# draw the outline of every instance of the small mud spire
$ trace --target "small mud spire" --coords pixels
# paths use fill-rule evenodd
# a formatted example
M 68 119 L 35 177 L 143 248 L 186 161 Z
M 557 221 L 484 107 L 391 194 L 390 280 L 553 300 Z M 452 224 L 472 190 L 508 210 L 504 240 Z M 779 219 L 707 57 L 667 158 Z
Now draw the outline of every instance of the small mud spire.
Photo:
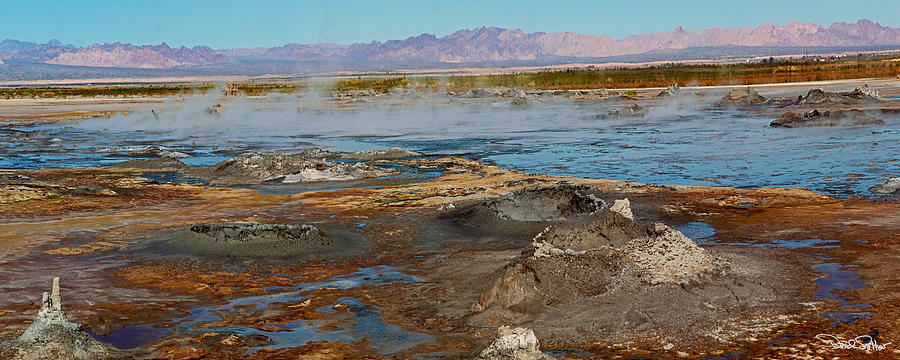
M 41 309 L 60 310 L 61 312 L 61 303 L 60 292 L 59 277 L 54 277 L 52 284 L 51 293 L 43 292 L 42 297 L 42 302 Z
M 66 315 L 61 309 L 59 277 L 53 277 L 51 294 L 42 292 L 42 304 L 32 323 L 24 332 L 14 339 L 6 339 L 0 338 L 0 359 L 105 359 L 134 358 L 133 354 L 120 351 L 113 346 L 99 341 L 83 329 L 80 324 L 69 321 Z
M 50 303 L 49 305 L 52 309 L 57 310 L 61 310 L 61 303 L 60 292 L 59 277 L 54 277 L 53 279 L 52 292 L 49 299 Z

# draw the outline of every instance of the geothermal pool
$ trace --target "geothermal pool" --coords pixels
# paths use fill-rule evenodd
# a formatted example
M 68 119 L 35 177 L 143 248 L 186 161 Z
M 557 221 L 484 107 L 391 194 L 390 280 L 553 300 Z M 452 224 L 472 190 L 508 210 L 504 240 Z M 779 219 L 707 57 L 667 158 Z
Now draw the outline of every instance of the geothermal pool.
M 233 100 L 220 115 L 205 110 L 220 100 L 214 97 L 195 97 L 185 101 L 151 105 L 126 115 L 88 119 L 65 124 L 9 125 L 0 126 L 0 168 L 91 167 L 107 165 L 133 158 L 148 158 L 160 155 L 134 152 L 146 146 L 160 146 L 187 156 L 180 160 L 192 166 L 208 166 L 247 151 L 299 152 L 313 146 L 329 150 L 352 151 L 380 149 L 396 146 L 423 153 L 461 156 L 524 172 L 633 181 L 658 184 L 746 187 L 801 187 L 836 196 L 871 196 L 867 189 L 900 170 L 895 157 L 900 151 L 900 117 L 883 115 L 884 126 L 785 129 L 768 127 L 772 113 L 711 107 L 715 97 L 666 99 L 644 104 L 650 111 L 644 118 L 592 119 L 618 104 L 599 100 L 578 102 L 567 99 L 547 99 L 519 108 L 504 100 L 488 99 L 465 100 L 442 97 L 380 101 L 335 107 L 326 100 L 305 96 Z

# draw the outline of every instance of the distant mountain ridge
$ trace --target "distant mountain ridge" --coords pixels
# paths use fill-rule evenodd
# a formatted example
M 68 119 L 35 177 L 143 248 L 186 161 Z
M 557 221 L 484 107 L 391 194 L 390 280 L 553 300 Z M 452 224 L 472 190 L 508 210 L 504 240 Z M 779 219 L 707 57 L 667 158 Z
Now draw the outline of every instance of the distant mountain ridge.
M 179 66 L 190 66 L 212 64 L 230 61 L 231 59 L 206 46 L 170 48 L 167 44 L 138 46 L 123 43 L 97 44 L 82 48 L 78 48 L 71 45 L 65 45 L 55 40 L 42 44 L 24 42 L 7 39 L 0 43 L 0 59 L 5 59 L 25 62 L 75 66 L 130 68 L 163 69 Z
M 894 45 L 900 44 L 900 29 L 885 26 L 863 19 L 851 24 L 840 22 L 827 27 L 811 23 L 792 22 L 783 26 L 764 23 L 758 26 L 733 29 L 718 28 L 698 30 L 686 30 L 681 27 L 668 31 L 628 36 L 618 41 L 606 35 L 588 35 L 569 32 L 545 33 L 525 33 L 517 29 L 513 30 L 493 27 L 483 27 L 470 30 L 460 30 L 441 38 L 428 34 L 383 42 L 360 43 L 349 45 L 290 44 L 269 49 L 261 57 L 270 58 L 304 60 L 351 59 L 376 61 L 425 62 L 487 62 L 574 58 L 594 58 L 645 53 L 657 50 L 721 46 L 751 46 L 760 47 Z
M 71 52 L 64 52 L 51 59 L 43 62 L 50 64 L 80 66 L 115 67 L 142 68 L 169 68 L 177 66 L 184 66 L 203 65 L 228 61 L 228 58 L 205 46 L 196 46 L 190 49 L 183 46 L 178 48 L 171 48 L 167 44 L 138 46 L 120 43 L 94 45 Z
M 238 59 L 259 59 L 285 61 L 337 61 L 415 63 L 471 63 L 536 61 L 547 62 L 610 57 L 681 49 L 729 46 L 752 47 L 825 47 L 887 45 L 900 45 L 900 28 L 893 28 L 863 19 L 853 23 L 837 22 L 828 27 L 810 23 L 791 22 L 785 25 L 762 24 L 758 26 L 729 29 L 718 27 L 710 29 L 690 30 L 678 27 L 670 31 L 633 35 L 617 40 L 605 35 L 590 35 L 568 32 L 545 33 L 541 32 L 527 33 L 518 30 L 490 27 L 460 30 L 440 38 L 427 33 L 401 40 L 377 41 L 347 45 L 333 44 L 302 44 L 294 43 L 268 48 L 214 50 L 205 46 L 171 48 L 167 45 L 97 44 L 81 48 L 63 44 L 54 40 L 44 44 L 7 40 L 0 42 L 0 60 L 73 66 L 153 69 L 163 69 L 225 63 Z

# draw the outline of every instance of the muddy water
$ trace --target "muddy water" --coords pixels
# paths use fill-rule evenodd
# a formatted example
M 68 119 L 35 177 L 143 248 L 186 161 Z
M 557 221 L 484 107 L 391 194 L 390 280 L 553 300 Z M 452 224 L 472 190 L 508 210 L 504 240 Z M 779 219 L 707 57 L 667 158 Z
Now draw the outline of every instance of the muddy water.
M 832 326 L 842 323 L 851 324 L 862 319 L 869 319 L 874 314 L 864 310 L 872 306 L 869 302 L 852 303 L 841 295 L 841 291 L 862 289 L 867 287 L 864 283 L 867 279 L 862 279 L 854 269 L 860 266 L 853 264 L 844 264 L 829 262 L 829 258 L 819 257 L 826 262 L 811 266 L 813 270 L 823 273 L 823 277 L 815 281 L 818 288 L 813 294 L 816 298 L 824 300 L 837 300 L 840 304 L 839 311 L 821 313 L 822 318 L 832 319 Z M 824 249 L 840 247 L 839 241 L 823 239 L 777 239 L 763 243 L 735 242 L 725 243 L 717 240 L 715 228 L 704 222 L 690 222 L 673 228 L 680 231 L 701 245 L 712 245 L 717 244 L 777 248 L 793 250 L 806 249 Z
M 379 311 L 362 303 L 358 298 L 348 297 L 338 299 L 336 303 L 344 306 L 347 310 L 342 313 L 329 306 L 321 307 L 314 310 L 330 316 L 323 320 L 296 320 L 273 324 L 279 330 L 261 330 L 248 325 L 214 326 L 210 323 L 228 320 L 239 315 L 262 319 L 278 311 L 271 309 L 273 305 L 297 305 L 313 297 L 310 292 L 323 289 L 351 289 L 368 286 L 377 286 L 422 281 L 416 277 L 405 274 L 390 266 L 375 266 L 360 269 L 350 274 L 335 277 L 319 282 L 296 282 L 291 289 L 273 288 L 271 294 L 235 298 L 222 305 L 201 307 L 188 310 L 189 316 L 176 318 L 162 319 L 156 323 L 137 324 L 113 329 L 110 333 L 101 336 L 93 334 L 96 338 L 110 343 L 120 348 L 132 348 L 141 346 L 177 333 L 182 334 L 213 332 L 238 334 L 243 337 L 261 337 L 267 339 L 265 343 L 249 348 L 249 354 L 264 348 L 272 349 L 296 347 L 314 341 L 324 341 L 350 343 L 365 338 L 371 342 L 371 346 L 384 355 L 409 349 L 433 339 L 428 335 L 404 330 L 398 326 L 385 323 Z
M 873 313 L 865 311 L 866 308 L 870 308 L 871 304 L 867 302 L 857 303 L 851 303 L 847 299 L 840 295 L 840 291 L 861 289 L 867 287 L 859 276 L 853 269 L 859 265 L 845 265 L 837 263 L 823 263 L 812 267 L 813 269 L 824 273 L 828 276 L 816 281 L 818 289 L 813 295 L 821 299 L 833 299 L 841 302 L 840 310 L 846 310 L 842 311 L 829 312 L 822 314 L 822 317 L 835 320 L 830 324 L 833 326 L 839 323 L 851 324 L 861 319 L 868 319 L 872 317 Z
M 277 101 L 236 100 L 219 116 L 204 110 L 217 99 L 203 98 L 188 101 L 179 108 L 160 111 L 157 117 L 138 110 L 128 115 L 84 120 L 75 123 L 24 126 L 6 125 L 0 128 L 0 168 L 85 167 L 105 165 L 140 156 L 127 151 L 157 144 L 190 156 L 181 160 L 195 166 L 210 165 L 245 151 L 280 151 L 295 152 L 314 145 L 333 150 L 354 151 L 397 146 L 432 154 L 460 154 L 507 168 L 536 173 L 627 180 L 657 184 L 712 185 L 742 187 L 803 187 L 835 195 L 869 195 L 867 188 L 883 181 L 885 174 L 897 175 L 900 169 L 895 156 L 900 150 L 900 119 L 882 116 L 885 126 L 805 129 L 775 129 L 767 126 L 772 119 L 751 111 L 710 108 L 714 98 L 653 101 L 647 104 L 651 110 L 646 118 L 597 120 L 589 118 L 621 104 L 599 102 L 575 102 L 567 99 L 547 100 L 521 108 L 512 106 L 505 100 L 452 100 L 441 98 L 365 104 L 339 109 L 304 98 L 281 98 Z

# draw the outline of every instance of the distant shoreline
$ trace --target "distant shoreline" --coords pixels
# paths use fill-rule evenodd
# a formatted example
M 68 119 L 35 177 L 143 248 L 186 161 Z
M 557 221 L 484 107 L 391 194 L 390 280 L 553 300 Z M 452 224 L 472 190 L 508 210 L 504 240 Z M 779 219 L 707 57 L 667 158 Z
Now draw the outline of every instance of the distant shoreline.
M 546 65 L 496 66 L 479 67 L 470 65 L 446 68 L 412 68 L 384 71 L 352 71 L 344 70 L 321 73 L 277 74 L 268 74 L 251 76 L 239 75 L 202 75 L 146 77 L 115 77 L 0 81 L 0 87 L 88 87 L 92 86 L 119 87 L 157 85 L 227 83 L 287 83 L 304 81 L 325 83 L 347 79 L 364 79 L 402 77 L 413 78 L 463 76 L 486 76 L 516 74 L 534 74 L 544 72 L 575 70 L 636 69 L 683 65 L 728 65 L 757 63 L 769 59 L 780 61 L 794 61 L 802 59 L 821 59 L 825 62 L 853 55 L 860 55 L 865 57 L 888 56 L 900 56 L 900 48 L 890 50 L 828 52 L 824 53 L 745 57 L 729 59 L 708 59 L 636 62 L 577 62 Z

